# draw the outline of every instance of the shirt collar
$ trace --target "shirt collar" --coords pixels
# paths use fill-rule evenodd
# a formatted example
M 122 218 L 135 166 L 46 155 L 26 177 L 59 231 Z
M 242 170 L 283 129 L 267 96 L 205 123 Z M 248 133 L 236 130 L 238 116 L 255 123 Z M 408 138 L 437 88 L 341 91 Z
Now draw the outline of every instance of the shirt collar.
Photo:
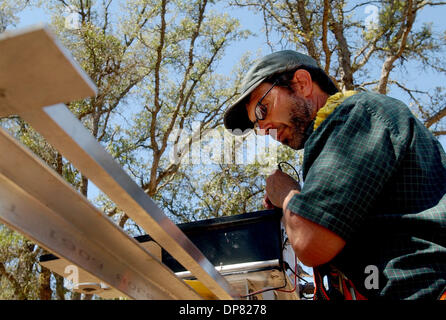
M 315 131 L 326 118 L 346 99 L 351 96 L 355 95 L 358 91 L 348 90 L 350 91 L 339 92 L 335 94 L 330 96 L 327 100 L 324 106 L 317 112 L 316 117 L 314 121 L 313 130 Z

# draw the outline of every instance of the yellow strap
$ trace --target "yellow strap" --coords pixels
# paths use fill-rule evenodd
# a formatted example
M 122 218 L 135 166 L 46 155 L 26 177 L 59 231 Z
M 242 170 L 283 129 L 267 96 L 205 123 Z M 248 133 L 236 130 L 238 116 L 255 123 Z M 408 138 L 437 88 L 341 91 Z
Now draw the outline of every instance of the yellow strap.
M 190 286 L 201 296 L 205 299 L 208 300 L 215 300 L 218 298 L 212 292 L 199 281 L 197 280 L 184 280 L 184 282 L 185 282 Z
M 347 98 L 357 93 L 357 91 L 356 91 L 351 90 L 343 92 L 339 92 L 333 95 L 328 98 L 325 104 L 317 113 L 315 120 L 314 126 L 314 130 L 316 130 L 320 125 L 336 108 L 338 106 Z

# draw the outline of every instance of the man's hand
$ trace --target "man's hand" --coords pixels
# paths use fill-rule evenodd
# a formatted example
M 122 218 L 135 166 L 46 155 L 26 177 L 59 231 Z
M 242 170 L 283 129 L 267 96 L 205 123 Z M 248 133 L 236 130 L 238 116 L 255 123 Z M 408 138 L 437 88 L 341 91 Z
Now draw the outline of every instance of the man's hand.
M 324 227 L 301 216 L 297 213 L 292 212 L 286 208 L 288 203 L 294 195 L 300 193 L 300 185 L 293 178 L 279 170 L 275 170 L 266 180 L 266 192 L 264 200 L 264 205 L 272 205 L 276 207 L 283 208 L 283 222 L 291 245 L 299 260 L 306 265 L 310 267 L 317 266 L 326 263 L 334 258 L 342 249 L 346 243 L 341 237 Z
M 265 193 L 263 201 L 263 206 L 267 209 L 272 209 L 276 208 L 274 206 L 268 198 L 267 194 Z
M 272 208 L 271 205 L 275 207 L 282 208 L 285 199 L 290 192 L 294 190 L 300 191 L 300 187 L 299 183 L 287 174 L 279 170 L 275 170 L 271 175 L 267 177 L 266 182 L 266 192 L 265 197 L 263 202 L 265 207 L 269 209 Z

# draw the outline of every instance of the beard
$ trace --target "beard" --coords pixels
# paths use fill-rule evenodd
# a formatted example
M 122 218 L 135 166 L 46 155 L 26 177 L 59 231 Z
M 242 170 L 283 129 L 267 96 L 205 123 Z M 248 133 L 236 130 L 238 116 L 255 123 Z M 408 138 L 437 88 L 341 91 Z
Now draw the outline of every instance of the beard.
M 302 149 L 307 139 L 306 132 L 308 127 L 313 120 L 311 115 L 312 113 L 312 104 L 308 101 L 294 94 L 292 96 L 292 106 L 289 115 L 293 130 L 290 138 L 285 139 L 282 143 L 288 146 L 293 149 L 298 150 Z

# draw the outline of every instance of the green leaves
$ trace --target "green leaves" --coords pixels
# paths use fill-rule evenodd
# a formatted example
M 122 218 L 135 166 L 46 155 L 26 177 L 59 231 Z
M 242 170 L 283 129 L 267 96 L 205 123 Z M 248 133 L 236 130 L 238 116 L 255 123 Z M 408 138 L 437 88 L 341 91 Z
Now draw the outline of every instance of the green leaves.
M 53 0 L 42 2 L 47 13 L 52 16 L 52 25 L 60 39 L 98 87 L 98 96 L 69 103 L 69 108 L 129 174 L 161 207 L 176 223 L 261 210 L 266 173 L 275 169 L 278 161 L 288 161 L 299 170 L 302 154 L 279 145 L 273 158 L 268 151 L 258 152 L 257 161 L 247 163 L 224 162 L 194 163 L 192 146 L 201 138 L 204 146 L 213 147 L 209 141 L 211 132 L 222 134 L 222 114 L 239 92 L 240 81 L 250 65 L 251 56 L 249 52 L 239 61 L 233 61 L 231 46 L 238 46 L 252 35 L 252 31 L 242 29 L 239 21 L 227 13 L 226 2 L 201 0 L 112 0 L 102 1 Z M 445 72 L 443 55 L 446 43 L 444 30 L 435 31 L 434 22 L 417 20 L 422 9 L 437 2 L 412 1 L 412 11 L 408 11 L 408 1 L 335 1 L 239 0 L 239 7 L 249 7 L 265 25 L 265 40 L 271 49 L 291 48 L 310 53 L 341 87 L 362 87 L 370 89 L 379 84 L 382 91 L 397 87 L 405 92 L 428 127 L 439 134 L 444 134 L 444 88 L 423 91 L 407 88 L 404 69 L 408 61 L 433 70 L 436 76 Z M 15 284 L 2 276 L 2 297 L 37 297 L 37 281 L 30 276 L 41 271 L 36 267 L 35 250 L 29 253 L 29 242 L 4 227 L 0 227 L 0 252 L 8 273 L 14 274 Z M 24 122 L 17 118 L 1 119 L 1 124 L 51 166 L 78 190 L 86 191 L 85 177 Z M 101 195 L 93 202 L 132 235 L 143 233 L 108 197 Z M 2 1 L 0 5 L 0 30 L 13 27 L 20 11 L 27 5 L 39 5 L 34 1 Z M 66 22 L 69 12 L 76 14 L 80 23 L 78 28 L 67 28 Z M 170 156 L 175 148 L 180 154 L 176 163 Z M 229 72 L 223 59 L 229 59 L 233 71 Z M 18 266 L 32 271 L 28 278 Z

